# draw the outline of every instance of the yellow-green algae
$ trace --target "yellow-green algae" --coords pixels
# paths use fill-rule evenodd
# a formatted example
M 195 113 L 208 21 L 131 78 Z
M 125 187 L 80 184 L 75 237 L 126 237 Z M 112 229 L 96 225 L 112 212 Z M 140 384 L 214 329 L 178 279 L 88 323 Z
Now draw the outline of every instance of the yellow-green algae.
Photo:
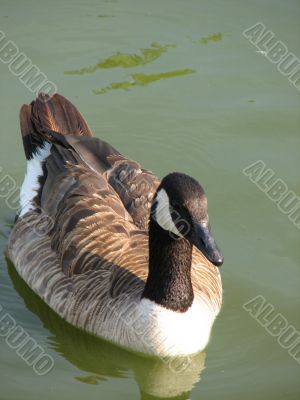
M 100 383 L 98 382 L 104 381 L 104 379 L 97 375 L 87 375 L 89 376 L 75 377 L 75 379 L 83 383 L 95 385 Z
M 92 90 L 94 94 L 98 95 L 106 93 L 112 90 L 121 89 L 127 90 L 128 89 L 135 86 L 147 86 L 153 82 L 158 81 L 163 79 L 167 79 L 175 77 L 182 76 L 194 73 L 197 71 L 190 69 L 183 69 L 181 70 L 176 70 L 162 73 L 154 74 L 146 74 L 140 73 L 132 74 L 131 77 L 132 79 L 130 81 L 118 82 L 111 83 L 109 86 L 99 89 Z
M 206 37 L 201 38 L 199 41 L 199 43 L 204 44 L 208 44 L 210 42 L 217 42 L 222 40 L 223 38 L 223 34 L 221 33 L 215 33 Z
M 78 75 L 89 74 L 94 72 L 98 69 L 105 69 L 121 67 L 124 68 L 131 68 L 144 65 L 152 62 L 157 59 L 169 49 L 167 48 L 175 47 L 175 45 L 168 45 L 162 46 L 157 43 L 152 43 L 149 48 L 144 48 L 140 49 L 141 55 L 137 54 L 123 53 L 117 53 L 107 58 L 108 59 L 101 60 L 96 64 L 92 66 L 88 67 L 84 67 L 80 69 L 76 70 L 66 70 L 64 73 L 68 75 Z

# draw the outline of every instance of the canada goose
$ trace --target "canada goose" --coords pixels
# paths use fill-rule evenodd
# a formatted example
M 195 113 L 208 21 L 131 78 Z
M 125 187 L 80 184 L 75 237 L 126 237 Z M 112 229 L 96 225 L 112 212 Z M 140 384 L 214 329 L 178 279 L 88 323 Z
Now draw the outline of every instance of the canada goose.
M 67 99 L 57 94 L 52 97 L 41 94 L 29 105 L 23 105 L 20 114 L 21 131 L 27 162 L 27 171 L 20 193 L 20 210 L 9 239 L 8 254 L 22 278 L 50 307 L 69 323 L 121 346 L 138 352 L 162 357 L 188 355 L 202 350 L 207 344 L 213 322 L 221 307 L 222 295 L 221 279 L 218 268 L 223 262 L 223 257 L 210 233 L 207 210 L 207 200 L 203 189 L 196 180 L 182 173 L 171 173 L 160 182 L 152 173 L 141 168 L 139 164 L 126 158 L 107 143 L 92 136 L 92 132 L 79 112 Z

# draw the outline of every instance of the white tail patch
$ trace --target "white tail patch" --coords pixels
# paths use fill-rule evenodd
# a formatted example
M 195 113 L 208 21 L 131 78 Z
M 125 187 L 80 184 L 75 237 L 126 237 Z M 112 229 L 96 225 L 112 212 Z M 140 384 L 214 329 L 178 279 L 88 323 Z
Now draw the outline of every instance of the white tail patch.
M 33 203 L 33 199 L 35 198 L 40 187 L 39 181 L 39 177 L 43 175 L 43 163 L 50 154 L 51 144 L 46 141 L 43 146 L 37 149 L 37 151 L 31 159 L 27 161 L 27 170 L 20 192 L 20 206 L 21 210 L 19 216 L 22 216 L 29 211 L 37 207 Z

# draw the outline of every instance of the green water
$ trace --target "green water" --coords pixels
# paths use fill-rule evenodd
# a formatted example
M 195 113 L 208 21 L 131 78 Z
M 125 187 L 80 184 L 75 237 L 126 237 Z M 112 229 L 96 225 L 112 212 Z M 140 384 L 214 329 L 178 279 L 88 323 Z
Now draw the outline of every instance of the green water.
M 300 330 L 299 305 L 299 230 L 256 185 L 243 174 L 242 170 L 256 160 L 261 160 L 299 196 L 300 136 L 300 93 L 242 34 L 243 30 L 261 21 L 300 58 L 300 1 L 190 0 L 106 0 L 54 0 L 50 2 L 33 0 L 0 0 L 0 29 L 57 85 L 59 92 L 71 99 L 83 113 L 97 136 L 109 141 L 121 152 L 138 161 L 161 177 L 174 170 L 186 172 L 199 180 L 207 190 L 211 222 L 216 238 L 225 255 L 225 263 L 222 269 L 224 292 L 223 309 L 214 326 L 211 340 L 205 352 L 192 359 L 190 366 L 181 374 L 175 374 L 161 361 L 141 358 L 76 330 L 62 321 L 29 290 L 5 259 L 4 252 L 14 213 L 7 205 L 5 196 L 1 196 L 0 223 L 1 262 L 0 267 L 0 304 L 54 360 L 54 367 L 47 375 L 39 376 L 6 344 L 5 337 L 0 337 L 0 400 L 105 399 L 155 399 L 159 398 L 245 400 L 295 400 L 300 398 L 299 365 L 271 334 L 243 309 L 243 304 L 261 294 L 295 329 Z M 24 175 L 25 162 L 19 131 L 18 115 L 20 106 L 35 96 L 9 70 L 7 65 L 0 63 L 0 99 L 1 121 L 0 150 L 0 180 L 7 173 L 20 185 Z

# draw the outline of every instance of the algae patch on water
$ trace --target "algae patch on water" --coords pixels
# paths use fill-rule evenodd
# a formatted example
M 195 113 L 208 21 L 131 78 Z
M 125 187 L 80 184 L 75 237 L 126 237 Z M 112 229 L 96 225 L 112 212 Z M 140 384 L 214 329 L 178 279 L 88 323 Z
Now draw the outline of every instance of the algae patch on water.
M 127 90 L 132 87 L 139 86 L 146 86 L 156 81 L 182 76 L 194 73 L 197 71 L 190 69 L 183 69 L 181 70 L 176 70 L 162 73 L 154 74 L 149 74 L 137 73 L 131 75 L 131 80 L 122 82 L 116 82 L 112 83 L 108 86 L 100 89 L 93 90 L 94 94 L 98 95 L 106 93 L 112 90 L 121 89 Z
M 163 46 L 157 43 L 152 43 L 149 48 L 141 48 L 140 51 L 141 54 L 117 53 L 103 60 L 98 61 L 95 65 L 88 67 L 84 67 L 80 69 L 76 70 L 66 70 L 64 73 L 68 75 L 78 75 L 89 74 L 94 72 L 99 69 L 105 69 L 121 67 L 122 68 L 131 68 L 144 65 L 152 62 L 157 59 L 163 54 L 171 47 L 175 47 L 175 45 L 165 45 Z
M 98 384 L 102 381 L 104 380 L 104 379 L 97 375 L 91 375 L 87 376 L 83 376 L 81 377 L 79 376 L 74 378 L 80 382 L 87 384 L 94 385 Z
M 223 34 L 221 33 L 215 33 L 206 37 L 201 38 L 198 42 L 202 44 L 208 44 L 210 42 L 217 42 L 222 40 L 223 38 Z

